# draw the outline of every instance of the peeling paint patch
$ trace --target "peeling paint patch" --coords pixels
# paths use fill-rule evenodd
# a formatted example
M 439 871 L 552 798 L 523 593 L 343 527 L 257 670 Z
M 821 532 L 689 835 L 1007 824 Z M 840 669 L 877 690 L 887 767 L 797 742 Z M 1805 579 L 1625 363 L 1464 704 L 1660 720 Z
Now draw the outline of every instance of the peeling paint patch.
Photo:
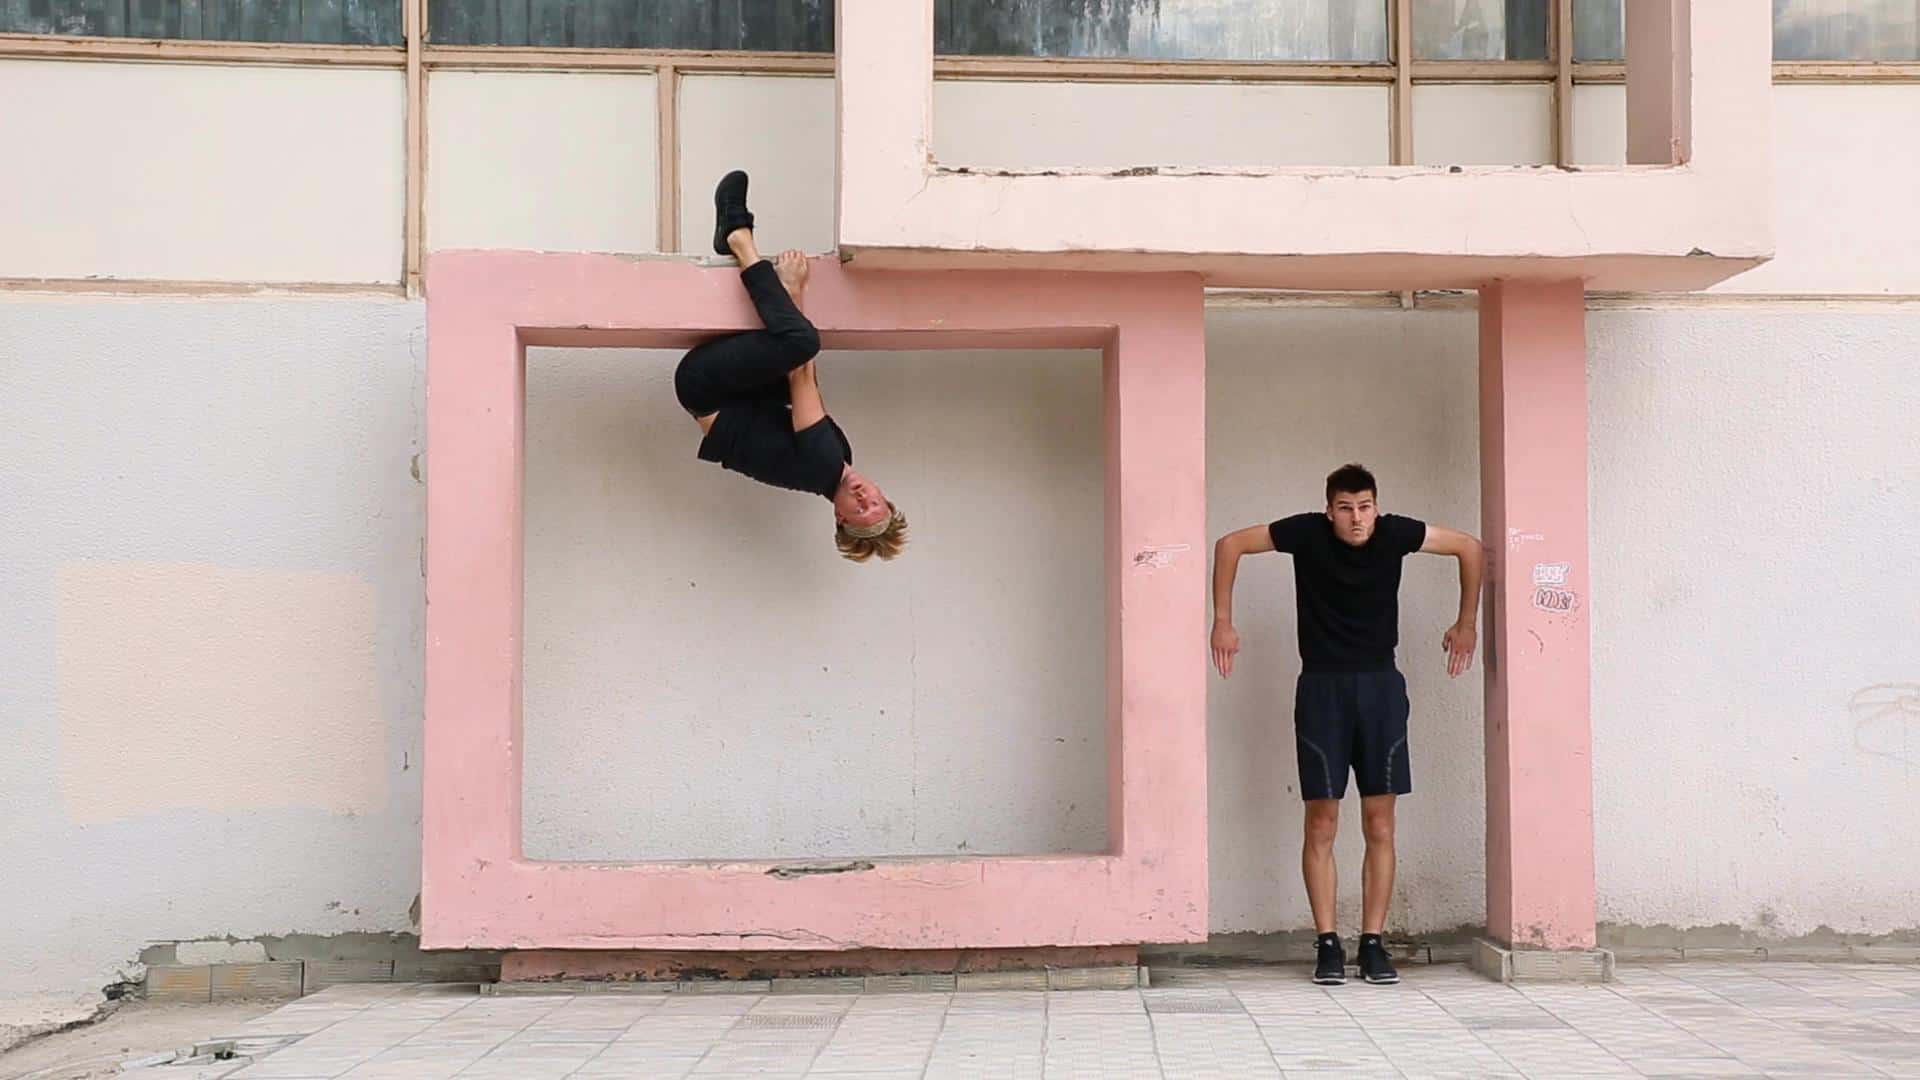
M 60 731 L 59 780 L 66 814 L 76 824 L 101 824 L 181 810 L 233 813 L 292 808 L 347 815 L 382 812 L 388 805 L 387 722 L 379 698 L 379 606 L 373 584 L 356 575 L 285 568 L 79 560 L 60 564 L 54 580 Z
M 863 860 L 826 864 L 803 864 L 772 867 L 766 871 L 767 876 L 788 880 L 812 876 L 871 871 L 875 869 L 874 863 Z

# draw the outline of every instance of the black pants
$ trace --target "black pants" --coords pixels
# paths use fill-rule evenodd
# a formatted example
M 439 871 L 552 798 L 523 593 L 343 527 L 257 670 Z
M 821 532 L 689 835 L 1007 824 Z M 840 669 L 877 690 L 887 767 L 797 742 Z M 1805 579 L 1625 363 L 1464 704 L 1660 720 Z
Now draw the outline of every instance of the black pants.
M 788 399 L 788 374 L 818 354 L 820 346 L 817 330 L 795 305 L 770 261 L 762 260 L 742 270 L 740 275 L 765 329 L 735 334 L 705 342 L 688 352 L 675 371 L 675 388 L 679 403 L 697 418 L 713 414 L 730 404 L 772 395 Z
M 1341 799 L 1345 793 L 1350 770 L 1363 797 L 1389 794 L 1404 795 L 1412 790 L 1408 736 L 1409 704 L 1405 679 L 1396 669 L 1358 672 L 1303 672 L 1296 681 L 1295 720 L 1299 779 L 1304 800 Z

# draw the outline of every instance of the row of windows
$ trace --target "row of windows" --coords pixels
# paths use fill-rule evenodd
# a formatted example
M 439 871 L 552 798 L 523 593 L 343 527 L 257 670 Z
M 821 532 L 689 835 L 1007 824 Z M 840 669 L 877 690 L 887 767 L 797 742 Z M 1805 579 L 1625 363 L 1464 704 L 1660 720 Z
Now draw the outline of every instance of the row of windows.
M 1116 57 L 1194 60 L 1386 62 L 1389 57 L 1388 0 L 935 0 L 936 51 L 943 55 L 1042 57 Z M 834 0 L 428 0 L 428 41 L 443 44 L 830 52 Z M 224 40 L 390 45 L 402 44 L 401 0 L 0 0 L 0 32 Z M 1772 0 L 1777 60 L 1920 60 L 1920 0 Z M 1413 0 L 1413 52 L 1422 60 L 1540 60 L 1550 58 L 1552 0 Z M 1574 0 L 1574 47 L 1577 60 L 1618 60 L 1624 55 L 1622 0 Z

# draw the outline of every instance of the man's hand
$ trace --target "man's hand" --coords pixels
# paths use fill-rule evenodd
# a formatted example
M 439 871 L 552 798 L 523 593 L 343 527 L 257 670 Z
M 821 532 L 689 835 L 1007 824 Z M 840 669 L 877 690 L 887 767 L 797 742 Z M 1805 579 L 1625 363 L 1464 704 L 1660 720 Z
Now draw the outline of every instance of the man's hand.
M 1476 630 L 1471 622 L 1461 622 L 1455 624 L 1446 631 L 1442 641 L 1443 649 L 1448 655 L 1447 667 L 1450 677 L 1456 677 L 1468 670 L 1471 665 L 1476 643 Z
M 810 360 L 788 372 L 790 398 L 792 409 L 791 418 L 793 430 L 797 432 L 803 431 L 817 423 L 827 415 L 822 395 L 818 386 L 815 361 Z
M 1240 648 L 1239 634 L 1229 621 L 1216 621 L 1211 636 L 1211 645 L 1213 661 L 1223 677 L 1230 677 L 1235 656 Z

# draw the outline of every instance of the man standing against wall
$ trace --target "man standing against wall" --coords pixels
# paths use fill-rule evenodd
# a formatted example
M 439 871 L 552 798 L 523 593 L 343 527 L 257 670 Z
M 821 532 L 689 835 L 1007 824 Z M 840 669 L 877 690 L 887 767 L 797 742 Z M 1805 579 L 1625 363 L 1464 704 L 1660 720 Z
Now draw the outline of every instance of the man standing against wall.
M 1211 637 L 1212 658 L 1223 677 L 1230 677 L 1241 642 L 1232 622 L 1233 588 L 1241 555 L 1277 551 L 1293 555 L 1301 672 L 1296 687 L 1295 722 L 1299 775 L 1305 810 L 1302 868 L 1317 934 L 1314 982 L 1331 985 L 1345 982 L 1345 953 L 1335 928 L 1336 874 L 1333 847 L 1350 768 L 1361 796 L 1365 852 L 1362 877 L 1363 917 L 1357 959 L 1362 978 L 1373 984 L 1399 981 L 1381 940 L 1395 872 L 1394 833 L 1396 797 L 1411 792 L 1407 687 L 1395 664 L 1401 559 L 1416 552 L 1450 555 L 1459 560 L 1461 593 L 1458 619 L 1442 636 L 1449 676 L 1458 676 L 1472 665 L 1483 560 L 1480 541 L 1471 535 L 1378 511 L 1376 479 L 1364 467 L 1349 463 L 1327 477 L 1325 512 L 1300 514 L 1229 533 L 1216 542 L 1213 597 L 1216 616 Z

